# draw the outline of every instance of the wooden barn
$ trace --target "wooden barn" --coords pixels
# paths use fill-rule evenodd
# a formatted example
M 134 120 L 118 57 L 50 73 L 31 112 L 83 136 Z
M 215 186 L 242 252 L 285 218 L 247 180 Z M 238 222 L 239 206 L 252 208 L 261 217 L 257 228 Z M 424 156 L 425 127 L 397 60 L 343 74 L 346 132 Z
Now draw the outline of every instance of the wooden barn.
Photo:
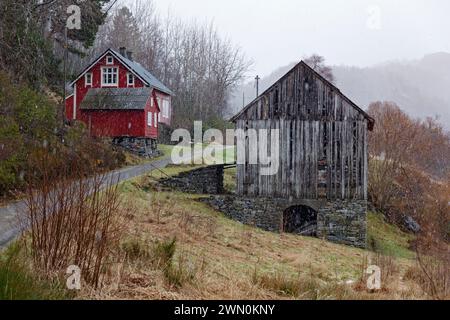
M 237 128 L 246 131 L 253 129 L 279 129 L 279 171 L 273 175 L 261 175 L 262 164 L 248 164 L 249 138 L 245 139 L 246 164 L 237 164 L 237 195 L 251 198 L 260 197 L 285 199 L 286 207 L 283 211 L 284 230 L 306 234 L 310 233 L 338 242 L 361 246 L 365 244 L 365 222 L 368 176 L 368 155 L 367 132 L 373 129 L 374 121 L 370 116 L 344 95 L 332 84 L 302 61 L 231 119 Z M 266 141 L 270 145 L 270 137 Z
M 122 47 L 118 51 L 108 49 L 85 68 L 70 84 L 74 93 L 66 98 L 66 119 L 84 122 L 92 136 L 113 138 L 114 142 L 130 150 L 145 155 L 150 155 L 155 150 L 158 137 L 159 124 L 170 126 L 172 115 L 171 97 L 173 92 L 141 65 L 134 60 L 131 52 Z

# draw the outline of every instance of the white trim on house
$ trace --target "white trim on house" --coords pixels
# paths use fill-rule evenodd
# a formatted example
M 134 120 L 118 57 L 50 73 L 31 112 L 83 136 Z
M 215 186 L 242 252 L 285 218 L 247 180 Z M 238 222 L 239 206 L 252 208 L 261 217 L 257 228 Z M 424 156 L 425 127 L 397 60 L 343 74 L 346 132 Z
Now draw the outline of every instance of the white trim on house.
M 107 55 L 106 58 L 106 65 L 114 65 L 114 57 L 110 55 Z
M 131 72 L 127 72 L 127 87 L 134 87 L 135 85 L 135 77 Z M 131 78 L 132 82 L 130 84 L 130 80 Z
M 85 75 L 85 86 L 92 86 L 93 82 L 93 73 L 91 72 L 87 72 Z M 88 74 L 90 77 L 90 82 L 88 82 Z
M 157 128 L 158 126 L 158 114 L 160 113 L 155 112 L 154 115 L 154 127 Z
M 170 108 L 170 101 L 167 99 L 162 99 L 162 109 L 161 111 L 163 115 L 163 119 L 164 118 L 168 119 L 169 118 Z
M 74 97 L 73 102 L 74 100 L 73 107 L 73 120 L 76 120 L 76 108 L 77 96 L 76 92 L 77 94 L 77 85 L 75 82 L 74 89 Z
M 135 77 L 139 78 L 145 85 L 150 86 L 150 84 L 142 78 L 130 67 L 117 56 L 111 49 L 107 49 L 101 56 L 82 71 L 78 77 L 68 85 L 72 86 L 82 77 L 88 72 L 100 61 L 107 55 L 109 54 L 111 55 L 121 62 L 122 65 L 129 71 L 135 75 Z
M 107 67 L 101 67 L 101 87 L 118 87 L 119 85 L 119 67 L 117 66 L 109 66 Z M 111 77 L 113 80 L 115 75 L 115 82 L 110 82 L 112 83 L 106 82 L 104 80 L 105 70 L 108 70 L 108 74 L 110 73 Z M 111 72 L 110 71 L 112 70 L 116 70 Z
M 153 114 L 150 110 L 147 115 L 147 126 L 152 127 Z

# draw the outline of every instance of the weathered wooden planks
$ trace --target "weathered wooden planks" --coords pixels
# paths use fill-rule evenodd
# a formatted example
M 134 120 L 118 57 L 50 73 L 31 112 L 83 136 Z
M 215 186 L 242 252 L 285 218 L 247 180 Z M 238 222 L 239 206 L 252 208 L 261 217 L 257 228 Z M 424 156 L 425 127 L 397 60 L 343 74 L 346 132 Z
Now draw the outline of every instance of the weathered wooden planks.
M 300 64 L 256 100 L 236 121 L 236 129 L 268 129 L 278 129 L 280 136 L 279 148 L 280 162 L 279 171 L 271 176 L 260 176 L 262 164 L 252 165 L 248 163 L 248 158 L 253 151 L 246 138 L 246 163 L 237 166 L 237 194 L 257 196 L 273 196 L 285 198 L 312 199 L 323 197 L 330 199 L 367 199 L 367 120 L 363 113 L 352 105 L 336 88 L 318 76 L 308 68 Z M 270 135 L 263 142 L 270 151 Z M 318 167 L 322 168 L 320 177 Z

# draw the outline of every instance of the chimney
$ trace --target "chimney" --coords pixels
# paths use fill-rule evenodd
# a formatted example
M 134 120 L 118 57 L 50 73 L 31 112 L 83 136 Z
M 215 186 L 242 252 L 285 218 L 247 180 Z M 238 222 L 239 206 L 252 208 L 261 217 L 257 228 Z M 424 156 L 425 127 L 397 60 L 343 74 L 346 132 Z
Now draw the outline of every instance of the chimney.
M 133 56 L 132 58 L 133 52 L 131 51 L 127 51 L 127 56 L 129 60 L 133 61 Z
M 119 50 L 120 54 L 125 57 L 127 56 L 125 56 L 126 54 L 126 47 L 120 47 Z

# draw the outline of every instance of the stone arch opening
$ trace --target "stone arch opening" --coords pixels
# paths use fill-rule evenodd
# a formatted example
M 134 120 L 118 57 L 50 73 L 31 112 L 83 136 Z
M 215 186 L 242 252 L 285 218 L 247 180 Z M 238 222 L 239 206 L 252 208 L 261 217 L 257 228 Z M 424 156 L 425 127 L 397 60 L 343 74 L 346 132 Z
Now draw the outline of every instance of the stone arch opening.
M 283 215 L 283 232 L 292 233 L 307 236 L 317 236 L 317 211 L 309 206 L 303 205 L 294 205 L 284 210 Z

